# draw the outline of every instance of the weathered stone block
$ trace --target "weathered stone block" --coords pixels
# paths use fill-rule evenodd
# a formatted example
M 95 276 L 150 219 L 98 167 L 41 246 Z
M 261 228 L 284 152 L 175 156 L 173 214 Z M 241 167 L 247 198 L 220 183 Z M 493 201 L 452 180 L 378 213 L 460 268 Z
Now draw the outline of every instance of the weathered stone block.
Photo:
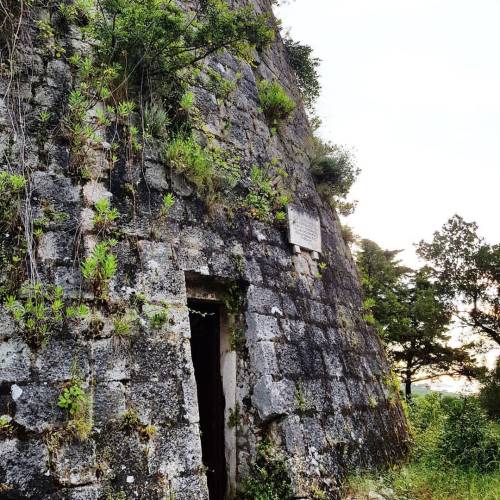
M 28 492 L 33 485 L 48 469 L 48 453 L 44 446 L 38 442 L 22 442 L 16 439 L 8 439 L 0 441 L 0 482 L 10 485 L 14 488 L 23 491 Z
M 30 376 L 30 367 L 31 361 L 28 347 L 20 338 L 11 337 L 11 338 L 0 343 L 0 383 L 9 382 L 23 382 L 29 380 Z
M 81 272 L 78 268 L 62 266 L 58 266 L 53 270 L 54 274 L 54 284 L 64 288 L 66 298 L 72 298 L 76 299 L 80 298 L 81 293 L 82 277 Z
M 267 420 L 287 413 L 291 413 L 294 405 L 295 395 L 296 390 L 294 384 L 286 379 L 278 381 L 274 381 L 270 375 L 266 375 L 259 378 L 254 387 L 252 398 L 253 405 L 257 408 L 259 415 L 262 420 Z
M 56 59 L 48 62 L 47 67 L 47 84 L 51 87 L 58 88 L 67 86 L 71 85 L 72 77 L 71 71 L 69 65 L 60 59 Z
M 161 164 L 154 162 L 148 161 L 145 165 L 145 179 L 147 183 L 150 188 L 155 189 L 159 191 L 165 191 L 169 188 L 169 184 L 166 177 L 165 166 Z
M 21 387 L 22 392 L 16 402 L 16 411 L 14 417 L 14 421 L 25 428 L 30 431 L 39 432 L 49 429 L 54 425 L 61 424 L 64 420 L 64 415 L 62 410 L 56 405 L 61 391 L 57 388 L 43 384 L 28 384 Z
M 126 403 L 125 386 L 120 382 L 107 382 L 97 384 L 93 391 L 93 409 L 94 423 L 97 427 L 104 426 L 113 420 L 118 421 L 127 410 Z
M 303 374 L 299 353 L 296 347 L 292 344 L 287 343 L 285 344 L 277 344 L 276 349 L 279 367 L 279 371 L 284 377 L 295 378 L 302 376 Z
M 199 410 L 197 392 L 197 388 L 194 373 L 191 373 L 183 379 L 182 384 L 183 400 L 184 418 L 191 424 L 199 423 Z
M 186 477 L 178 476 L 172 479 L 172 486 L 171 490 L 174 492 L 176 500 L 208 500 L 208 489 L 205 475 L 201 475 L 191 475 Z
M 37 249 L 38 258 L 44 263 L 48 263 L 53 262 L 59 258 L 61 249 L 58 244 L 59 244 L 58 237 L 57 233 L 52 232 L 48 232 L 43 234 L 40 239 Z
M 170 428 L 163 428 L 152 443 L 151 448 L 151 453 L 149 457 L 149 469 L 153 474 L 158 473 L 169 478 L 173 478 L 182 475 L 186 471 L 190 471 L 201 470 L 202 465 L 201 442 L 199 436 L 199 427 L 195 424 L 185 426 Z
M 95 377 L 97 381 L 122 381 L 130 379 L 130 347 L 125 343 L 120 343 L 116 338 L 107 338 L 94 341 L 93 346 L 93 352 L 95 371 Z
M 247 325 L 246 336 L 249 342 L 255 342 L 263 340 L 275 340 L 281 333 L 277 319 L 272 316 L 266 316 L 254 313 L 246 313 L 246 321 Z
M 175 335 L 181 337 L 190 338 L 189 309 L 184 305 L 179 306 L 173 305 L 175 306 L 169 307 L 168 318 L 168 324 L 167 326 L 169 334 Z
M 64 206 L 79 201 L 81 188 L 77 185 L 73 185 L 70 179 L 61 175 L 50 174 L 50 173 L 39 171 L 35 171 L 32 176 L 32 183 L 35 193 L 42 197 L 47 198 L 61 206 Z
M 143 265 L 143 271 L 137 274 L 136 283 L 136 290 L 145 294 L 148 300 L 163 302 L 170 304 L 180 304 L 184 305 L 186 302 L 186 293 L 184 272 L 178 271 L 171 260 L 172 251 L 169 245 L 159 242 L 139 241 L 138 247 Z
M 331 405 L 333 409 L 345 408 L 349 408 L 351 405 L 351 401 L 349 393 L 347 389 L 346 381 L 344 377 L 333 377 L 328 381 L 327 385 L 328 387 L 327 391 L 329 395 L 329 400 L 331 401 Z
M 290 455 L 304 454 L 305 450 L 304 443 L 304 436 L 302 427 L 301 422 L 299 417 L 295 415 L 284 418 L 283 427 L 285 439 L 285 444 L 288 451 Z
M 83 442 L 77 442 L 67 443 L 63 445 L 56 455 L 54 462 L 54 473 L 59 483 L 65 486 L 81 486 L 92 482 L 96 480 L 96 465 L 95 443 L 90 440 Z
M 57 498 L 63 498 L 69 500 L 98 500 L 102 495 L 102 486 L 86 486 L 71 488 L 66 489 L 61 491 L 62 497 Z
M 142 422 L 155 424 L 173 422 L 177 421 L 181 412 L 181 396 L 177 380 L 173 378 L 166 380 L 161 380 L 151 377 L 148 381 L 142 382 L 130 382 L 130 388 L 129 403 L 138 413 Z
M 273 314 L 273 308 L 283 309 L 279 295 L 274 291 L 264 288 L 251 285 L 250 286 L 247 293 L 248 309 L 251 312 L 257 312 L 263 314 Z
M 112 195 L 105 187 L 103 184 L 92 180 L 87 183 L 83 188 L 83 197 L 84 201 L 87 206 L 91 207 L 98 201 L 105 198 L 110 199 Z
M 254 343 L 250 343 L 249 347 L 250 359 L 253 368 L 259 376 L 267 374 L 270 375 L 276 375 L 280 373 L 278 367 L 274 343 L 269 341 L 261 341 Z
M 37 369 L 40 380 L 46 382 L 61 382 L 66 381 L 77 375 L 84 379 L 88 377 L 89 371 L 89 359 L 90 355 L 88 345 L 73 338 L 51 337 L 46 345 L 37 352 L 35 365 Z
M 173 342 L 161 337 L 155 338 L 139 336 L 134 345 L 134 355 L 131 370 L 133 380 L 146 382 L 152 379 L 157 380 L 166 381 L 172 378 L 179 378 L 179 376 L 185 368 L 189 368 L 191 361 L 185 357 L 190 352 L 184 351 L 189 344 L 186 339 L 178 343 L 174 337 Z

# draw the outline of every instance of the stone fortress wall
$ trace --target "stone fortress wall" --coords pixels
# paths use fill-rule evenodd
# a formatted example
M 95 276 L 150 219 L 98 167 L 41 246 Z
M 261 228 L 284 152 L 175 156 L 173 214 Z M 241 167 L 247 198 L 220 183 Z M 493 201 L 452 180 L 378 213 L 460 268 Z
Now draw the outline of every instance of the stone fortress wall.
M 79 261 L 97 242 L 92 220 L 94 202 L 107 197 L 120 212 L 120 233 L 114 250 L 119 268 L 110 285 L 109 303 L 98 307 L 91 319 L 68 323 L 37 349 L 27 344 L 10 312 L 0 309 L 0 415 L 7 415 L 12 429 L 0 436 L 0 480 L 5 498 L 70 499 L 97 499 L 121 491 L 131 498 L 168 498 L 173 491 L 177 500 L 208 497 L 200 440 L 198 404 L 190 343 L 189 299 L 210 298 L 223 302 L 237 290 L 243 341 L 236 351 L 225 345 L 229 382 L 225 380 L 226 416 L 238 407 L 239 424 L 227 434 L 232 482 L 246 475 L 261 439 L 269 439 L 285 459 L 297 497 L 307 497 L 314 486 L 336 498 L 338 478 L 348 469 L 387 463 L 404 454 L 407 432 L 401 407 L 391 390 L 389 368 L 377 335 L 363 322 L 361 293 L 355 266 L 341 235 L 340 223 L 335 213 L 318 194 L 309 171 L 310 129 L 302 106 L 274 134 L 260 109 L 256 79 L 277 79 L 298 103 L 300 96 L 282 44 L 279 38 L 252 66 L 225 53 L 214 56 L 209 65 L 227 79 L 242 74 L 230 101 L 223 103 L 206 91 L 196 90 L 196 103 L 211 139 L 239 154 L 249 166 L 278 159 L 293 192 L 293 205 L 320 220 L 323 271 L 307 250 L 295 255 L 288 240 L 286 224 L 268 224 L 239 213 L 231 217 L 217 209 L 209 212 L 185 181 L 166 166 L 155 143 L 148 146 L 135 159 L 119 159 L 110 170 L 105 147 L 97 146 L 91 150 L 92 178 L 80 181 L 69 173 L 68 145 L 58 132 L 75 75 L 65 58 L 48 58 L 46 48 L 35 42 L 33 20 L 26 20 L 26 43 L 18 45 L 19 67 L 13 80 L 4 66 L 0 82 L 0 170 L 30 172 L 28 206 L 34 218 L 43 216 L 47 206 L 66 216 L 49 220 L 35 247 L 38 279 L 62 287 L 67 298 L 93 299 L 82 279 Z M 76 370 L 91 401 L 93 428 L 87 440 L 57 440 L 57 431 L 68 418 L 56 402 Z M 113 334 L 115 311 L 139 297 L 148 304 L 168 304 L 168 321 L 158 329 L 143 320 L 134 323 L 132 334 L 124 339 Z M 120 425 L 128 410 L 133 409 L 143 429 L 155 427 L 150 436 Z M 86 47 L 75 27 L 62 42 L 68 54 Z M 161 197 L 171 190 L 177 199 L 166 221 L 160 217 Z M 43 110 L 51 113 L 50 132 L 41 140 L 37 118 Z M 267 0 L 257 0 L 256 8 L 270 10 Z M 38 10 L 32 18 L 43 18 L 48 13 Z M 123 186 L 135 186 L 133 197 Z

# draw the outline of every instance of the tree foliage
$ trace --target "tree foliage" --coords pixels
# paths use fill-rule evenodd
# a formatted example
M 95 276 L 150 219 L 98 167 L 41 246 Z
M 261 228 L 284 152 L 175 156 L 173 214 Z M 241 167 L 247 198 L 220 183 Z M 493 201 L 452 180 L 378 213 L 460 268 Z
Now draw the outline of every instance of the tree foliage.
M 257 14 L 251 5 L 234 9 L 224 0 L 197 0 L 192 10 L 186 11 L 175 2 L 164 0 L 102 0 L 89 25 L 88 30 L 97 43 L 96 48 L 98 59 L 103 65 L 116 64 L 121 68 L 121 81 L 140 83 L 142 90 L 159 95 L 171 106 L 178 105 L 187 88 L 194 85 L 201 85 L 199 77 L 200 64 L 211 55 L 226 49 L 239 57 L 251 59 L 252 50 L 263 48 L 275 38 L 275 28 L 272 18 L 266 14 Z
M 418 247 L 418 252 L 420 256 L 429 261 L 433 268 L 433 272 L 443 291 L 449 298 L 466 307 L 465 313 L 456 308 L 456 312 L 464 324 L 471 327 L 477 332 L 484 335 L 500 346 L 500 244 L 492 245 L 487 244 L 478 234 L 478 225 L 474 222 L 466 222 L 461 216 L 455 215 L 440 230 L 435 232 L 431 242 L 421 241 Z
M 319 58 L 313 57 L 313 49 L 309 46 L 293 40 L 287 35 L 283 40 L 286 50 L 288 60 L 295 73 L 297 79 L 297 83 L 300 90 L 306 107 L 311 109 L 321 93 L 321 86 L 319 79 L 318 68 L 321 62 Z
M 459 374 L 469 376 L 475 375 L 474 363 L 468 352 L 468 345 L 456 349 L 446 345 L 449 339 L 448 330 L 451 319 L 451 311 L 449 302 L 439 286 L 432 280 L 430 268 L 425 268 L 415 271 L 403 266 L 397 258 L 399 251 L 384 250 L 371 240 L 362 240 L 357 258 L 362 284 L 366 299 L 365 304 L 368 311 L 367 319 L 375 326 L 386 343 L 396 371 L 404 382 L 407 396 L 411 396 L 411 384 L 417 380 L 424 380 L 446 374 L 453 375 Z
M 500 422 L 500 359 L 498 359 L 495 367 L 485 378 L 480 393 L 480 400 L 482 405 L 489 416 L 491 418 Z

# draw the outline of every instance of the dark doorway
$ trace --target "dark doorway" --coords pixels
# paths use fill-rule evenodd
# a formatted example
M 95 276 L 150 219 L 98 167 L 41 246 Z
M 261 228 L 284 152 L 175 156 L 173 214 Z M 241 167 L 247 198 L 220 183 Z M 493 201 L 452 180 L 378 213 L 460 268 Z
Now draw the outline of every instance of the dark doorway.
M 224 500 L 227 486 L 227 476 L 225 456 L 224 433 L 225 429 L 224 414 L 225 403 L 224 399 L 220 363 L 220 306 L 215 303 L 194 300 L 190 300 L 188 304 L 190 311 L 191 343 L 192 358 L 194 367 L 198 398 L 203 462 L 207 470 L 207 477 L 210 500 Z

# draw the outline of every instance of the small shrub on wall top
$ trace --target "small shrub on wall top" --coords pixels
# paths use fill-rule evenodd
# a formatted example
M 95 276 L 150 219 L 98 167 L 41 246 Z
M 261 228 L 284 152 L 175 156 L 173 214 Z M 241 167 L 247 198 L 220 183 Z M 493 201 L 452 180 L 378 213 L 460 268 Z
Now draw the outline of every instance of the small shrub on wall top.
M 318 68 L 320 64 L 320 60 L 313 56 L 313 51 L 311 47 L 293 40 L 287 36 L 283 40 L 287 55 L 288 60 L 295 73 L 297 79 L 297 83 L 302 95 L 306 107 L 311 110 L 315 102 L 320 95 L 321 87 L 319 80 Z
M 296 103 L 288 95 L 282 86 L 276 81 L 270 82 L 263 79 L 258 85 L 259 96 L 261 108 L 270 124 L 275 127 L 279 125 L 281 122 L 289 117 L 296 107 Z
M 351 188 L 360 173 L 360 169 L 356 165 L 356 159 L 352 151 L 344 146 L 336 145 L 329 142 L 325 142 L 315 136 L 313 144 L 313 157 L 310 169 L 318 188 L 318 190 L 326 196 L 331 205 L 337 209 L 341 215 L 349 215 L 355 210 L 356 202 L 350 202 L 346 200 Z

